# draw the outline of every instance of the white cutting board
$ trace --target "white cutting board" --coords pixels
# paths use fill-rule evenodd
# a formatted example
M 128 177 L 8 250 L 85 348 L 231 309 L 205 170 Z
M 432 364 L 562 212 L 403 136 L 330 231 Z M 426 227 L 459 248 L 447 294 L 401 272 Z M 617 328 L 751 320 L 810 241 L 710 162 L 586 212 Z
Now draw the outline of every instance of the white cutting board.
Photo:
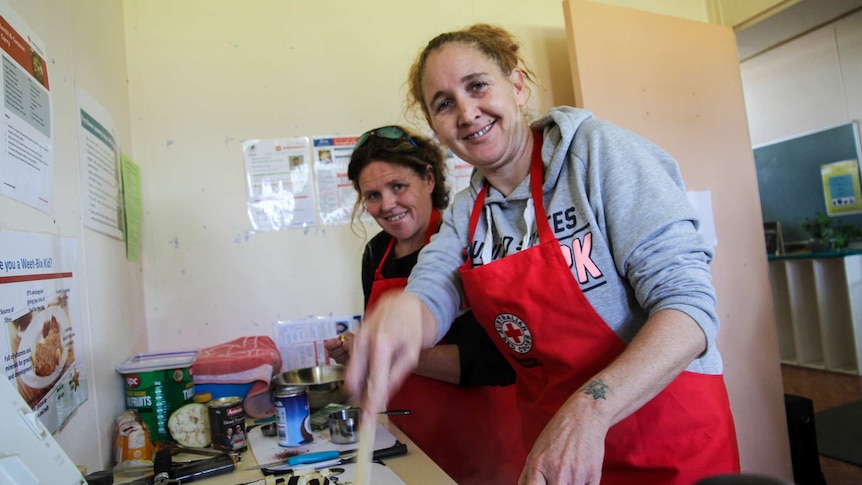
M 329 430 L 311 432 L 314 438 L 310 444 L 297 447 L 279 447 L 277 436 L 263 436 L 260 426 L 253 428 L 246 434 L 250 448 L 258 464 L 264 464 L 286 459 L 287 456 L 310 452 L 336 450 L 341 451 L 358 449 L 358 443 L 348 444 L 340 444 L 332 443 L 329 439 Z M 374 451 L 395 446 L 397 438 L 381 423 L 377 423 Z M 286 455 L 287 451 L 291 455 Z
M 402 480 L 388 467 L 376 462 L 372 462 L 371 467 L 371 478 L 370 483 L 377 485 L 406 485 L 406 483 Z M 338 483 L 352 482 L 355 481 L 355 473 L 358 467 L 354 464 L 340 466 L 345 469 L 344 473 L 338 476 Z

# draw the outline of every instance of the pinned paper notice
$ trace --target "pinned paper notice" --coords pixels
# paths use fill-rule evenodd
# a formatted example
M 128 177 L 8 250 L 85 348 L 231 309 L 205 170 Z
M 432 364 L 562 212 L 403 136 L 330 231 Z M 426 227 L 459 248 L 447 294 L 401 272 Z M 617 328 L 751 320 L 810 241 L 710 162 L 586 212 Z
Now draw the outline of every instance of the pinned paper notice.
M 687 195 L 690 201 L 699 214 L 700 218 L 700 224 L 699 231 L 703 236 L 707 242 L 714 246 L 718 244 L 715 228 L 714 217 L 711 200 L 711 191 L 688 191 Z
M 860 185 L 859 166 L 857 160 L 846 160 L 822 165 L 821 172 L 827 214 L 834 217 L 841 215 L 856 214 L 862 212 L 862 189 Z

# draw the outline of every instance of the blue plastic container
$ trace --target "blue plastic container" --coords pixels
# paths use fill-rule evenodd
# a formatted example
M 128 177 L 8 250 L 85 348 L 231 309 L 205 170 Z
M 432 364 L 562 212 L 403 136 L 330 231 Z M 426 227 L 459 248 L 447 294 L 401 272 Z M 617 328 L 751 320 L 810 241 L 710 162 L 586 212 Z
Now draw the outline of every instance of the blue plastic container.
M 210 383 L 202 384 L 194 383 L 195 394 L 210 393 L 213 400 L 225 397 L 232 397 L 237 396 L 245 399 L 253 384 L 254 383 L 238 384 L 222 384 Z

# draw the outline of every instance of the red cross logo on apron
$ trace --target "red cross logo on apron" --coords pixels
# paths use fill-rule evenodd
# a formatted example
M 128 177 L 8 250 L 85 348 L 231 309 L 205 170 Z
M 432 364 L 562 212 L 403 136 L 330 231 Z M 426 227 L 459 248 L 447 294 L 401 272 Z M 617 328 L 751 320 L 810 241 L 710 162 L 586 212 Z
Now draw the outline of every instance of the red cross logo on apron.
M 510 313 L 502 313 L 496 317 L 494 324 L 495 328 L 500 336 L 512 350 L 520 354 L 525 354 L 531 350 L 533 342 L 532 334 L 524 321 L 515 315 Z

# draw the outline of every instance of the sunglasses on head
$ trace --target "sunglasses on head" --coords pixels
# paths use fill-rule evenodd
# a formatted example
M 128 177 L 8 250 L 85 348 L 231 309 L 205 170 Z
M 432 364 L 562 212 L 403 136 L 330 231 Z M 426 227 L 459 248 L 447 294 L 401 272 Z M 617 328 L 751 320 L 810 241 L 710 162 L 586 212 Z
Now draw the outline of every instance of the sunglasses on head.
M 359 148 L 372 136 L 380 138 L 393 140 L 406 139 L 415 147 L 417 147 L 417 145 L 413 138 L 401 128 L 398 126 L 391 125 L 378 128 L 368 131 L 360 136 L 354 147 L 354 150 Z

